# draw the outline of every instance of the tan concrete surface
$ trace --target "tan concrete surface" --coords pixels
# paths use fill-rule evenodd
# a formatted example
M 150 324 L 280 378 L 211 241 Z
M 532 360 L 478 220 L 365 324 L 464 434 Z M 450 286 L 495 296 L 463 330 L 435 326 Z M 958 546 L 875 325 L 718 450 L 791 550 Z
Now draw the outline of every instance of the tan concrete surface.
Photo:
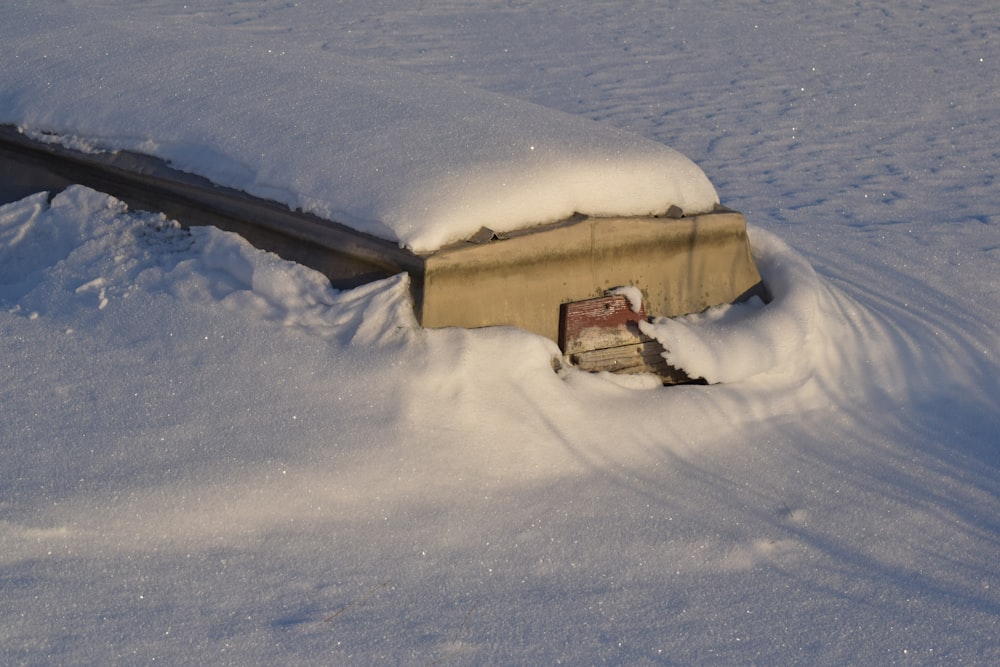
M 743 214 L 727 211 L 683 218 L 584 218 L 516 233 L 509 238 L 480 245 L 466 244 L 443 249 L 425 258 L 422 304 L 418 304 L 418 314 L 424 327 L 512 325 L 558 340 L 559 304 L 603 295 L 607 289 L 632 284 L 642 291 L 649 316 L 670 316 L 698 312 L 712 306 L 735 301 L 760 283 L 760 276 L 751 258 Z

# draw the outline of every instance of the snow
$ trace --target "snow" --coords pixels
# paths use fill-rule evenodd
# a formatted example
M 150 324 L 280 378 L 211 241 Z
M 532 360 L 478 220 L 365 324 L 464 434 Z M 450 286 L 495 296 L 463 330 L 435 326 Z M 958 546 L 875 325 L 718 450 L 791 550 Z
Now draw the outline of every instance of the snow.
M 512 328 L 422 330 L 413 323 L 405 275 L 340 293 L 314 272 L 254 249 L 237 237 L 205 227 L 185 231 L 156 212 L 129 211 L 118 201 L 79 186 L 0 207 L 0 664 L 994 664 L 1000 659 L 997 545 L 1000 528 L 1000 364 L 997 359 L 1000 286 L 995 147 L 998 44 L 992 5 L 975 3 L 884 8 L 832 3 L 736 3 L 723 14 L 704 4 L 402 3 L 172 2 L 14 3 L 0 31 L 37 55 L 26 34 L 63 34 L 92 47 L 147 40 L 190 47 L 189 34 L 212 34 L 211 50 L 289 49 L 452 82 L 627 130 L 697 158 L 730 206 L 749 214 L 753 252 L 774 298 L 649 325 L 673 357 L 723 384 L 664 388 L 643 380 L 551 370 L 554 343 Z M 64 63 L 47 69 L 115 132 L 104 81 Z M 62 115 L 71 107 L 38 76 L 16 89 L 7 49 L 0 103 L 6 117 L 45 94 Z M 238 171 L 224 154 L 240 146 L 219 141 L 218 168 Z
M 470 236 L 483 227 L 503 232 L 564 219 L 576 213 L 601 216 L 662 214 L 675 205 L 690 214 L 709 212 L 718 201 L 714 188 L 696 164 L 667 146 L 580 117 L 459 84 L 292 43 L 270 48 L 250 40 L 218 38 L 218 30 L 163 31 L 159 25 L 112 17 L 96 26 L 61 11 L 38 29 L 25 31 L 17 21 L 9 21 L 3 39 L 15 55 L 5 66 L 5 101 L 0 107 L 0 121 L 16 125 L 27 135 L 89 151 L 126 149 L 160 157 L 181 170 L 325 217 L 425 253 Z
M 638 313 L 643 312 L 643 299 L 641 291 L 638 287 L 632 286 L 622 286 L 613 289 L 608 293 L 615 295 L 623 296 L 628 300 L 630 308 L 633 312 Z

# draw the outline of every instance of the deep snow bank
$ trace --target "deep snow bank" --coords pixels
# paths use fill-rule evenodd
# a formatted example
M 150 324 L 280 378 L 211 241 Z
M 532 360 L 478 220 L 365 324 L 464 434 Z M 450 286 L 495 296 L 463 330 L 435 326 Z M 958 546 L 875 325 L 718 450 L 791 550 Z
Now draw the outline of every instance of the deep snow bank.
M 977 583 L 996 546 L 973 514 L 938 505 L 951 494 L 995 517 L 993 486 L 970 484 L 970 470 L 921 454 L 953 427 L 909 429 L 918 446 L 895 447 L 887 440 L 912 420 L 872 387 L 921 387 L 916 352 L 947 366 L 953 378 L 967 365 L 954 331 L 924 332 L 893 310 L 890 320 L 870 312 L 813 273 L 798 253 L 770 237 L 752 237 L 776 296 L 769 305 L 740 313 L 750 337 L 729 359 L 752 375 L 730 384 L 648 390 L 619 378 L 550 370 L 553 342 L 512 328 L 420 330 L 412 320 L 404 276 L 338 293 L 318 274 L 253 248 L 238 236 L 210 228 L 184 230 L 157 214 L 127 211 L 121 202 L 76 186 L 51 199 L 41 194 L 0 208 L 0 394 L 4 500 L 0 507 L 0 566 L 11 585 L 1 602 L 6 663 L 26 662 L 47 641 L 80 662 L 112 662 L 127 651 L 151 660 L 239 648 L 242 664 L 281 663 L 301 648 L 316 662 L 329 662 L 334 639 L 347 661 L 372 652 L 373 628 L 392 639 L 381 655 L 408 656 L 437 649 L 437 637 L 422 630 L 471 617 L 470 632 L 502 634 L 500 653 L 526 628 L 541 625 L 546 632 L 526 643 L 548 656 L 551 632 L 594 622 L 586 607 L 624 609 L 623 631 L 658 640 L 671 611 L 655 604 L 677 594 L 708 619 L 736 596 L 785 618 L 788 605 L 837 604 L 844 596 L 815 573 L 826 569 L 871 589 L 855 607 L 878 620 L 893 610 L 870 609 L 868 597 L 925 595 L 928 622 L 961 612 L 963 626 L 990 627 L 992 603 Z M 387 603 L 352 606 L 353 624 L 331 626 L 324 620 L 386 580 L 393 592 Z M 595 654 L 587 633 L 567 639 L 581 664 Z M 803 323 L 776 350 L 772 322 Z M 752 629 L 763 637 L 782 623 L 754 615 Z M 954 550 L 911 564 L 928 543 Z M 107 617 L 92 636 L 59 634 Z M 209 637 L 220 623 L 253 618 L 231 632 Z M 964 424 L 987 435 L 993 421 L 981 418 Z M 474 650 L 476 664 L 493 662 L 485 645 Z M 263 659 L 254 642 L 275 647 Z M 626 573 L 618 589 L 602 584 Z M 790 575 L 805 585 L 789 590 Z
M 770 233 L 754 230 L 754 255 L 773 301 L 767 306 L 757 297 L 743 303 L 721 305 L 700 313 L 674 318 L 661 318 L 640 325 L 644 332 L 658 339 L 665 346 L 664 356 L 669 363 L 711 383 L 734 383 L 764 374 L 805 375 L 816 366 L 816 351 L 830 345 L 826 337 L 845 326 L 841 320 L 824 316 L 824 300 L 835 298 L 821 282 L 807 261 Z M 834 371 L 832 367 L 817 370 Z
M 820 277 L 805 258 L 774 234 L 752 226 L 748 229 L 754 258 L 773 299 L 765 306 L 758 297 L 744 303 L 720 305 L 700 313 L 671 318 L 662 318 L 640 325 L 644 332 L 662 342 L 666 360 L 694 377 L 739 388 L 742 393 L 765 402 L 792 400 L 797 409 L 827 404 L 852 405 L 867 391 L 876 395 L 937 393 L 943 390 L 960 392 L 981 382 L 982 349 L 971 341 L 961 322 L 940 321 L 931 326 L 907 304 L 879 302 L 869 306 Z
M 179 34 L 125 20 L 77 22 L 65 8 L 29 27 L 36 8 L 9 11 L 0 34 L 12 58 L 5 60 L 0 122 L 16 124 L 26 133 L 86 150 L 127 149 L 162 157 L 179 169 L 340 222 L 422 252 L 467 237 L 483 226 L 502 231 L 555 221 L 578 212 L 596 216 L 656 214 L 674 205 L 691 214 L 709 211 L 718 200 L 714 188 L 694 162 L 666 146 L 591 121 L 499 95 L 290 43 L 275 49 L 234 32 L 198 28 Z
M 53 311 L 79 317 L 115 318 L 116 305 L 141 293 L 144 300 L 164 295 L 254 320 L 295 328 L 309 337 L 377 349 L 387 341 L 401 341 L 412 361 L 405 384 L 417 389 L 408 401 L 424 406 L 416 411 L 436 415 L 435 402 L 448 403 L 458 414 L 481 415 L 498 399 L 487 387 L 511 377 L 510 364 L 521 365 L 518 377 L 533 376 L 531 404 L 546 411 L 565 399 L 550 392 L 581 391 L 592 397 L 606 393 L 601 383 L 641 390 L 660 386 L 654 378 L 593 377 L 569 368 L 560 384 L 549 368 L 556 346 L 531 334 L 504 327 L 486 331 L 420 331 L 413 317 L 404 275 L 343 293 L 333 289 L 321 274 L 254 249 L 238 236 L 210 228 L 183 230 L 160 215 L 128 212 L 122 202 L 77 185 L 47 201 L 43 194 L 0 208 L 0 306 L 31 318 Z M 730 394 L 738 396 L 745 420 L 766 413 L 799 411 L 832 403 L 849 403 L 857 398 L 850 379 L 867 376 L 875 387 L 925 386 L 942 373 L 927 358 L 938 358 L 955 373 L 957 344 L 938 333 L 926 333 L 916 324 L 906 333 L 819 278 L 803 257 L 768 232 L 751 229 L 754 252 L 774 299 L 766 306 L 758 302 L 719 307 L 698 315 L 672 319 L 660 318 L 644 328 L 665 344 L 667 360 L 694 375 L 725 386 L 715 393 L 675 391 L 666 403 L 654 399 L 649 408 L 677 415 L 688 411 L 723 410 Z M 700 441 L 701 424 L 683 438 Z M 488 404 L 461 405 L 482 399 Z

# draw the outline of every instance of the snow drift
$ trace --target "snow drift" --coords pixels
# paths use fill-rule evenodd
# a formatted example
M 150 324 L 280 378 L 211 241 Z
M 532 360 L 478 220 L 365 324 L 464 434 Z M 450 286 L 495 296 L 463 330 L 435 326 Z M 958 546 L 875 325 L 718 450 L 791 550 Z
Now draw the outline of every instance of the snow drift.
M 249 41 L 219 43 L 211 31 L 192 30 L 179 35 L 129 22 L 97 28 L 53 15 L 35 32 L 25 32 L 13 21 L 0 34 L 14 57 L 5 63 L 0 121 L 17 125 L 28 135 L 86 150 L 127 149 L 163 158 L 176 168 L 331 219 L 422 252 L 471 236 L 483 226 L 502 232 L 563 219 L 577 212 L 595 216 L 659 214 L 676 205 L 690 215 L 710 211 L 719 198 L 699 167 L 671 148 L 605 125 L 485 91 L 321 51 L 284 45 L 280 51 Z M 124 39 L 108 41 L 107 34 L 126 34 Z
M 52 116 L 68 113 L 71 94 L 109 114 L 121 85 L 95 51 L 143 53 L 143 39 L 174 40 L 180 52 L 213 27 L 211 45 L 237 53 L 285 46 L 351 55 L 453 78 L 609 122 L 696 154 L 733 205 L 776 236 L 751 230 L 752 248 L 776 299 L 655 327 L 676 356 L 730 383 L 662 389 L 640 379 L 551 372 L 552 342 L 515 329 L 421 331 L 411 321 L 403 276 L 340 293 L 319 277 L 213 229 L 190 230 L 82 188 L 22 200 L 0 209 L 0 664 L 466 665 L 581 664 L 1000 664 L 997 546 L 1000 533 L 1000 398 L 996 148 L 986 137 L 998 135 L 995 3 L 812 3 L 809 20 L 791 3 L 734 3 L 722 14 L 710 3 L 521 3 L 504 0 L 350 3 L 11 0 L 4 5 L 1 104 L 23 109 L 34 88 L 58 102 Z M 182 115 L 195 129 L 213 77 L 192 69 Z M 79 61 L 15 63 L 18 55 L 59 54 L 46 35 L 87 44 Z M 246 171 L 221 144 L 217 166 L 251 182 L 255 163 L 279 161 L 246 153 Z M 109 136 L 139 146 L 149 137 L 114 131 Z M 676 345 L 688 333 L 703 345 Z M 749 335 L 731 345 L 736 326 Z

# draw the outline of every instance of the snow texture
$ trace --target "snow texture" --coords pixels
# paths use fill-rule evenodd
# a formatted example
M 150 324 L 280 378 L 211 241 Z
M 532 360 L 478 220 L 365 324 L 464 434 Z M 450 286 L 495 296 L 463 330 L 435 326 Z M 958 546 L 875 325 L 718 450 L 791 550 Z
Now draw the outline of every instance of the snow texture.
M 114 79 L 128 63 L 96 67 L 97 52 L 163 55 L 170 62 L 215 63 L 187 50 L 218 53 L 220 71 L 241 71 L 226 55 L 286 47 L 326 63 L 365 62 L 361 69 L 412 73 L 419 83 L 442 77 L 473 96 L 505 96 L 623 129 L 696 157 L 731 206 L 749 214 L 753 252 L 774 298 L 648 325 L 675 360 L 722 384 L 663 388 L 651 379 L 552 371 L 553 342 L 512 328 L 422 330 L 414 324 L 405 275 L 339 293 L 317 274 L 212 228 L 191 229 L 82 187 L 20 199 L 0 208 L 0 664 L 494 664 L 904 664 L 998 664 L 1000 592 L 996 566 L 1000 518 L 1000 238 L 996 181 L 1000 44 L 993 3 L 902 5 L 732 3 L 724 13 L 708 3 L 335 2 L 234 0 L 74 3 L 35 0 L 5 7 L 3 69 L 0 110 L 9 119 L 47 98 L 54 120 L 92 108 L 109 137 L 143 143 L 149 135 L 116 123 L 150 118 L 207 131 L 172 154 L 290 194 L 316 173 L 265 174 L 265 167 L 296 163 L 267 128 L 293 121 L 298 97 L 279 80 L 258 140 L 273 157 L 240 161 L 249 121 L 234 122 L 233 142 L 207 134 L 217 79 L 197 68 L 185 71 L 192 93 L 169 117 Z M 54 46 L 47 34 L 83 46 L 80 61 L 12 62 Z M 272 76 L 261 60 L 249 59 L 244 77 Z
M 159 25 L 115 17 L 104 23 L 82 22 L 61 10 L 33 31 L 9 20 L 1 37 L 13 56 L 4 63 L 4 100 L 0 107 L 0 121 L 17 125 L 25 134 L 89 151 L 127 149 L 163 158 L 176 168 L 340 222 L 424 253 L 470 236 L 483 227 L 503 232 L 568 218 L 575 213 L 599 216 L 663 214 L 673 205 L 690 214 L 709 212 L 718 201 L 714 188 L 694 162 L 666 146 L 606 125 L 487 91 L 289 42 L 271 49 L 252 40 L 219 39 L 217 30 L 164 31 Z
M 621 286 L 611 290 L 609 294 L 623 296 L 628 300 L 631 311 L 638 313 L 643 311 L 643 297 L 640 289 L 634 286 Z

